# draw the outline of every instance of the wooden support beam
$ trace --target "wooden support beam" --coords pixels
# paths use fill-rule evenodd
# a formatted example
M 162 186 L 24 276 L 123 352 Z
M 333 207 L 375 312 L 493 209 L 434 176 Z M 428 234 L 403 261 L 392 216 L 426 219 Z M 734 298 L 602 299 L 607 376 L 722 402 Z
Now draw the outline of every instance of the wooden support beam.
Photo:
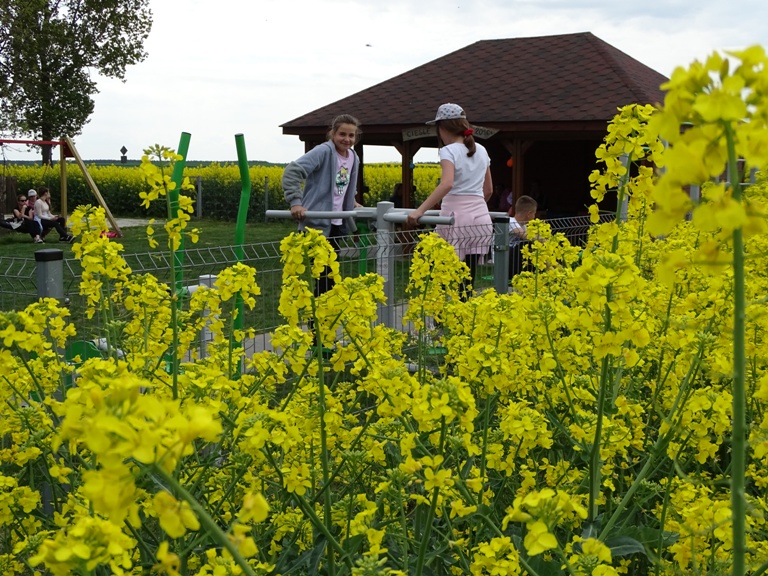
M 73 141 L 68 137 L 64 137 L 64 141 L 73 155 L 83 174 L 85 180 L 91 190 L 102 208 L 105 210 L 106 215 L 114 230 L 119 236 L 122 236 L 122 232 L 111 212 L 108 206 L 103 198 L 87 168 L 75 147 Z
M 511 157 L 513 162 L 512 171 L 512 185 L 513 201 L 516 201 L 520 196 L 524 195 L 524 155 L 532 146 L 534 142 L 525 140 L 513 139 L 514 140 L 505 139 L 500 141 Z
M 358 143 L 353 147 L 359 158 L 359 164 L 356 187 L 357 192 L 356 195 L 356 201 L 360 204 L 365 204 L 363 195 L 364 191 L 364 172 L 365 168 L 364 157 L 364 148 L 362 144 Z
M 68 219 L 67 172 L 67 164 L 66 160 L 67 156 L 67 151 L 63 145 L 60 148 L 60 197 L 61 213 L 64 218 Z
M 413 182 L 413 172 L 411 168 L 411 164 L 413 160 L 412 141 L 405 141 L 402 145 L 403 149 L 401 161 L 402 202 L 403 208 L 412 208 L 414 205 Z

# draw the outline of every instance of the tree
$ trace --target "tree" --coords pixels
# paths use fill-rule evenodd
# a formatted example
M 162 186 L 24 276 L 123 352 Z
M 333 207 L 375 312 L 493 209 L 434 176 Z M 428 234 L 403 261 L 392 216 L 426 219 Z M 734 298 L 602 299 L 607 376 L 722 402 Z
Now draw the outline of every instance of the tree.
M 80 134 L 94 109 L 93 95 L 99 92 L 93 74 L 125 81 L 126 68 L 145 59 L 144 43 L 151 29 L 152 15 L 148 0 L 0 0 L 0 131 L 40 140 L 50 140 Z M 51 145 L 43 145 L 42 150 L 42 163 L 51 163 Z

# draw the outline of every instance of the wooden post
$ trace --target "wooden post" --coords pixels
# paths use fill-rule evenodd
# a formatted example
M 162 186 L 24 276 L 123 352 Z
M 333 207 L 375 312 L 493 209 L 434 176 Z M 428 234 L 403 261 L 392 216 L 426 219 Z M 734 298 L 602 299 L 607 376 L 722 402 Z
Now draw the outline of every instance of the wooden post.
M 512 169 L 513 173 L 512 189 L 513 195 L 513 204 L 520 196 L 524 194 L 524 164 L 523 160 L 526 152 L 532 145 L 532 141 L 525 141 L 515 138 L 516 139 L 502 141 L 502 143 L 511 156 L 513 161 Z
M 105 211 L 106 215 L 114 230 L 119 236 L 123 236 L 120 228 L 99 191 L 93 179 L 75 147 L 73 141 L 68 137 L 63 137 L 66 143 L 80 168 L 87 183 L 100 205 Z
M 413 208 L 415 197 L 413 187 L 413 181 L 412 177 L 413 173 L 410 166 L 413 160 L 413 155 L 411 141 L 404 141 L 402 149 L 402 168 L 401 172 L 402 192 L 402 208 Z
M 359 165 L 356 186 L 357 193 L 355 198 L 358 203 L 365 205 L 364 193 L 368 191 L 365 190 L 364 177 L 365 164 L 364 159 L 364 150 L 362 142 L 355 144 L 354 149 L 358 156 L 359 160 Z
M 67 188 L 67 169 L 65 143 L 60 144 L 60 195 L 61 215 L 68 219 Z
M 9 210 L 10 204 L 7 200 L 6 189 L 6 176 L 0 176 L 0 205 L 2 208 L 2 215 L 4 216 Z

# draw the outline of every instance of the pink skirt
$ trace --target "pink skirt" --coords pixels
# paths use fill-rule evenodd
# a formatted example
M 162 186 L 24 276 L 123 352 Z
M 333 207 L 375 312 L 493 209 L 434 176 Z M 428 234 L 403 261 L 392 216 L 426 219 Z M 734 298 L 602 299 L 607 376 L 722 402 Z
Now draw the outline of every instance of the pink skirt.
M 443 198 L 440 212 L 441 216 L 454 216 L 454 222 L 453 226 L 445 225 L 436 225 L 436 231 L 448 242 L 453 246 L 459 258 L 462 262 L 467 254 L 488 255 L 493 242 L 493 227 L 487 206 L 482 196 L 470 195 L 454 195 L 448 194 Z

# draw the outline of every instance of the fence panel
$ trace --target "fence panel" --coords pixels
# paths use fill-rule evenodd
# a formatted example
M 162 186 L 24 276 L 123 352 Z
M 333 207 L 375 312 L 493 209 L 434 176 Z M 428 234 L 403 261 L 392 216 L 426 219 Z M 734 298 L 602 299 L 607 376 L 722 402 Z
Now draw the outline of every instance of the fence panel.
M 352 276 L 385 270 L 393 301 L 387 304 L 386 314 L 380 314 L 380 321 L 389 321 L 394 328 L 410 330 L 402 321 L 405 308 L 406 292 L 412 255 L 421 235 L 433 229 L 407 230 L 400 226 L 393 226 L 392 230 L 367 232 L 340 239 L 338 252 L 342 276 Z M 260 335 L 255 339 L 246 343 L 246 352 L 251 354 L 257 351 L 271 348 L 269 335 L 282 321 L 278 309 L 282 279 L 279 241 L 242 246 L 243 262 L 255 268 L 257 280 L 262 292 L 253 310 L 245 310 L 243 324 L 244 328 L 255 328 Z M 455 228 L 441 229 L 461 238 L 456 241 L 458 248 L 478 252 L 475 289 L 481 290 L 497 286 L 507 286 L 514 270 L 522 268 L 520 245 L 511 244 L 508 251 L 494 251 L 493 230 L 480 226 L 459 230 Z M 37 298 L 35 259 L 0 257 L 0 310 L 21 309 Z M 196 285 L 199 277 L 205 275 L 218 275 L 221 270 L 237 262 L 237 248 L 232 246 L 201 248 L 186 248 L 182 264 L 184 285 Z M 64 260 L 64 294 L 79 334 L 87 337 L 102 336 L 104 318 L 87 318 L 85 298 L 79 295 L 79 285 L 82 278 L 80 263 L 74 259 Z M 135 274 L 152 274 L 162 283 L 172 284 L 170 255 L 162 252 L 124 254 L 127 263 Z M 591 224 L 588 216 L 549 220 L 553 233 L 563 233 L 572 244 L 580 246 L 585 244 Z M 506 281 L 498 278 L 501 257 L 508 258 L 510 273 Z M 615 218 L 611 213 L 600 216 L 601 223 Z
M 0 310 L 6 311 L 22 309 L 37 299 L 36 265 L 33 258 L 0 257 Z

